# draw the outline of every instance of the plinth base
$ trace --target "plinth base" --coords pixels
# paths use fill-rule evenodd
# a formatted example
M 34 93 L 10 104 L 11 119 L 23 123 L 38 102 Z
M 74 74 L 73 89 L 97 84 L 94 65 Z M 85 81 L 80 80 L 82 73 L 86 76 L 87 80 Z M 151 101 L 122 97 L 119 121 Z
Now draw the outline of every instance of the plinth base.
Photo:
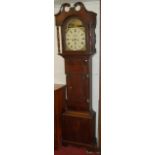
M 96 145 L 95 131 L 95 127 L 96 121 L 95 123 L 96 117 L 96 113 L 92 111 L 93 112 L 81 112 L 67 111 L 63 113 L 62 120 L 62 138 L 63 144 L 70 144 L 78 146 L 82 146 L 87 148 L 90 149 L 95 147 Z

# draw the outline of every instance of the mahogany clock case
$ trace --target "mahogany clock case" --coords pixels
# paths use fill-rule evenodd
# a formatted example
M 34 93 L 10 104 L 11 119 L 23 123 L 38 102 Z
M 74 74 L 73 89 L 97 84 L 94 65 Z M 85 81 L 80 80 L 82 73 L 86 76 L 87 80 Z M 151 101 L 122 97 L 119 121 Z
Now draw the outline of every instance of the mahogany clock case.
M 80 146 L 84 146 L 90 148 L 94 148 L 96 145 L 95 128 L 96 130 L 96 114 L 92 108 L 92 57 L 96 51 L 95 47 L 96 41 L 95 29 L 96 27 L 96 18 L 97 14 L 91 11 L 87 11 L 83 3 L 79 2 L 76 2 L 73 7 L 68 3 L 62 4 L 59 12 L 55 16 L 55 21 L 57 29 L 58 49 L 58 54 L 64 58 L 65 69 L 66 79 L 66 89 L 65 108 L 62 114 L 62 140 L 63 144 L 72 144 Z M 82 22 L 85 29 L 86 43 L 86 50 L 66 50 L 65 44 L 66 42 L 65 32 L 68 22 L 73 19 L 78 19 Z M 77 7 L 80 7 L 80 10 L 76 10 Z M 66 12 L 66 8 L 68 9 Z

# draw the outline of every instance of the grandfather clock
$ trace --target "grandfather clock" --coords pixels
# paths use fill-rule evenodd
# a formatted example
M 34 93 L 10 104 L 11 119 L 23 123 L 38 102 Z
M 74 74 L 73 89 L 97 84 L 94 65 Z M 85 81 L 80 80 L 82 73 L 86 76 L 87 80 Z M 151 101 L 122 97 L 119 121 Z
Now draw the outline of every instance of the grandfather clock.
M 96 13 L 87 11 L 83 3 L 77 2 L 72 6 L 67 3 L 62 4 L 59 12 L 55 16 L 57 30 L 58 50 L 58 54 L 64 58 L 65 62 L 66 83 L 67 87 L 66 94 L 66 102 L 64 111 L 62 115 L 62 140 L 64 144 L 72 144 L 80 146 L 84 146 L 88 148 L 94 147 L 96 142 L 95 134 L 96 118 L 96 114 L 92 108 L 92 55 L 96 52 L 95 45 L 96 40 L 95 37 L 96 17 Z

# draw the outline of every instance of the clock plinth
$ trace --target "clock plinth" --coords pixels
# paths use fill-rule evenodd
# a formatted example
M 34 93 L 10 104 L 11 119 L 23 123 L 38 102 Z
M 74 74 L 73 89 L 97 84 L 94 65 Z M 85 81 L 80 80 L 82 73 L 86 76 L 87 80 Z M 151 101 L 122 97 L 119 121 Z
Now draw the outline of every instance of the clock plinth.
M 62 115 L 62 138 L 63 144 L 69 144 L 86 147 L 90 149 L 94 148 L 96 141 L 95 135 L 96 121 L 96 114 L 92 108 L 92 55 L 96 52 L 95 47 L 96 38 L 95 37 L 96 17 L 96 13 L 92 12 L 86 10 L 84 6 L 81 2 L 74 3 L 74 7 L 71 7 L 70 4 L 66 3 L 62 5 L 59 13 L 55 15 L 57 29 L 58 39 L 58 54 L 64 58 L 65 63 L 66 85 L 67 92 L 66 95 L 66 102 L 64 111 Z
M 96 143 L 95 132 L 95 124 L 96 124 L 95 120 L 96 115 L 95 112 L 79 112 L 71 111 L 67 111 L 65 112 L 64 112 L 62 117 L 63 127 L 62 129 L 63 141 L 64 144 L 73 144 L 79 146 L 84 146 L 88 148 L 92 148 Z

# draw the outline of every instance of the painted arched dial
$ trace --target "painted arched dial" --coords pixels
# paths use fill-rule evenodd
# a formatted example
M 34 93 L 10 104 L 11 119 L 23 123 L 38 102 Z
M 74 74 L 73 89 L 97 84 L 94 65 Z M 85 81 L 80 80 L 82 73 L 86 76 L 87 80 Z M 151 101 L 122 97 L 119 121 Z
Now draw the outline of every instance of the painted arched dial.
M 86 35 L 85 28 L 82 23 L 79 19 L 74 18 L 70 20 L 69 21 L 66 28 L 65 33 L 65 49 L 68 51 L 85 51 L 86 49 Z

